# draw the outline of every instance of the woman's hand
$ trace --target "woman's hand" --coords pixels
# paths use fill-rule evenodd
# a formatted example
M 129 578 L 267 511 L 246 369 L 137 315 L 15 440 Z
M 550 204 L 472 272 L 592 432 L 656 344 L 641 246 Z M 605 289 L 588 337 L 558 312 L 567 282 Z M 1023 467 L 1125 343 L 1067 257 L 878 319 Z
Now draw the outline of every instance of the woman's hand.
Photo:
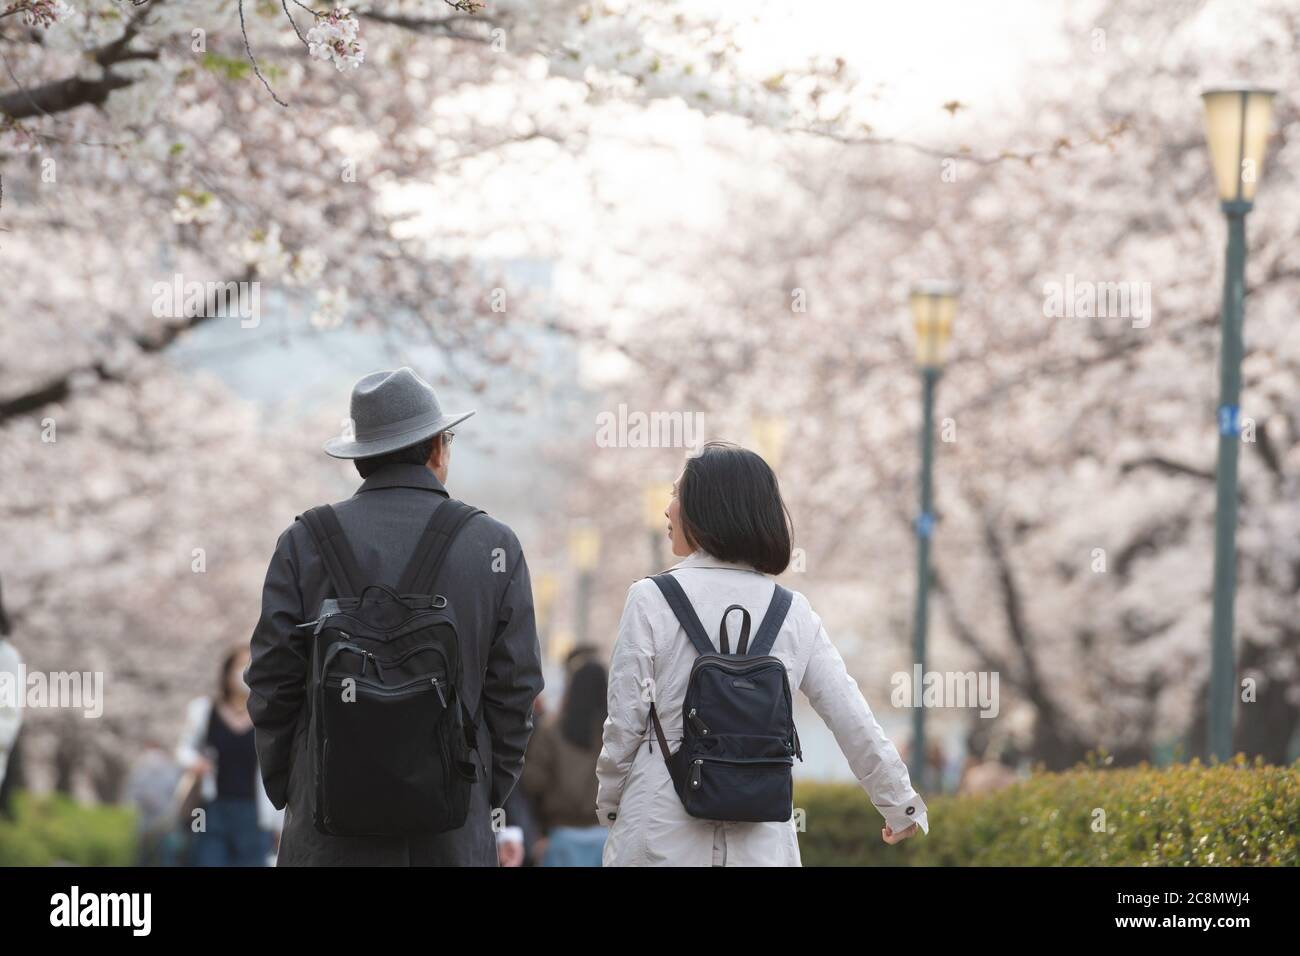
M 906 829 L 902 831 L 893 831 L 887 824 L 882 830 L 882 837 L 885 843 L 892 845 L 898 844 L 912 836 L 917 832 L 917 824 L 914 823 Z

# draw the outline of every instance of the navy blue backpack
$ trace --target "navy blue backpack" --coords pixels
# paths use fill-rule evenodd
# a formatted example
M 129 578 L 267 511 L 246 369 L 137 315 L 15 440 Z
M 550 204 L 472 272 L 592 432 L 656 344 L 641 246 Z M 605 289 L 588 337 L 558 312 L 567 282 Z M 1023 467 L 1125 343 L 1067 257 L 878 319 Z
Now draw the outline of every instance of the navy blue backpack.
M 683 704 L 683 743 L 675 753 L 671 753 L 653 702 L 650 717 L 672 781 L 687 813 L 701 819 L 741 822 L 782 822 L 792 819 L 793 757 L 803 758 L 793 718 L 791 694 L 785 664 L 769 653 L 791 604 L 792 593 L 778 584 L 751 646 L 749 612 L 738 604 L 724 610 L 719 632 L 720 651 L 714 647 L 681 586 L 669 572 L 652 577 L 699 654 L 692 667 Z M 737 610 L 743 617 L 736 654 L 731 653 L 726 618 Z

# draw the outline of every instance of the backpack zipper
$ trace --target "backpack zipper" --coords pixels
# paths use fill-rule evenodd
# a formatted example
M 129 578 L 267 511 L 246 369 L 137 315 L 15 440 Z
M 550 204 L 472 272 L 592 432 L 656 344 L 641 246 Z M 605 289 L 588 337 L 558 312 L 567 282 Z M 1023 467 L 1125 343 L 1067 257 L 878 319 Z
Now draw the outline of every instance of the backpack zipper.
M 707 726 L 697 714 L 697 709 L 692 707 L 687 715 L 689 720 L 695 727 L 698 733 L 706 737 L 710 732 Z
M 391 687 L 387 687 L 370 680 L 363 681 L 359 678 L 351 678 L 351 675 L 339 676 L 335 675 L 322 683 L 322 688 L 332 688 L 334 680 L 340 683 L 336 686 L 341 686 L 342 681 L 350 678 L 356 680 L 358 687 L 363 687 L 373 694 L 381 696 L 400 696 L 420 688 L 431 686 L 436 690 L 445 707 L 445 696 L 440 685 L 446 680 L 440 676 L 429 676 L 416 678 Z
M 364 656 L 362 675 L 364 675 L 364 660 L 373 660 L 380 679 L 383 679 L 383 671 L 384 661 L 372 652 L 352 642 L 354 638 L 346 632 L 339 631 L 340 640 L 334 642 L 327 650 L 321 672 L 327 677 L 329 667 L 339 653 L 346 651 Z M 451 663 L 446 653 L 436 645 L 421 645 L 407 650 L 386 661 L 387 666 L 392 667 L 397 666 L 418 653 L 434 653 L 441 659 L 444 670 L 449 674 L 452 670 Z
M 312 624 L 321 624 L 330 617 L 342 617 L 358 624 L 366 631 L 377 634 L 391 634 L 409 626 L 414 622 L 432 616 L 450 619 L 447 615 L 439 610 L 431 609 L 426 609 L 417 612 L 399 624 L 389 628 L 378 628 L 367 624 L 359 619 L 352 613 L 345 611 L 334 611 L 324 615 L 316 621 L 302 625 L 298 627 L 308 626 Z
M 431 683 L 436 691 L 440 701 L 444 710 L 448 709 L 447 699 L 444 693 L 443 687 L 439 677 L 435 675 L 430 678 Z

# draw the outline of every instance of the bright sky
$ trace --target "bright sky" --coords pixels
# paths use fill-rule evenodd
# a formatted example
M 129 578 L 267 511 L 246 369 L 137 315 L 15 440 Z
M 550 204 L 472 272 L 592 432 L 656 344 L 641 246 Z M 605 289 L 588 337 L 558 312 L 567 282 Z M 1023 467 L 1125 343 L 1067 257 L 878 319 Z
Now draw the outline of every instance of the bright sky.
M 664 102 L 647 109 L 608 107 L 595 119 L 584 152 L 576 157 L 541 142 L 517 148 L 503 167 L 495 156 L 465 167 L 472 189 L 452 178 L 394 192 L 395 203 L 419 210 L 410 231 L 433 237 L 442 251 L 505 259 L 555 255 L 554 291 L 562 298 L 601 308 L 591 280 L 622 291 L 620 270 L 637 267 L 617 246 L 634 246 L 651 231 L 711 230 L 726 222 L 720 183 L 759 183 L 765 171 L 712 148 L 717 126 L 678 102 Z M 696 0 L 704 14 L 731 20 L 742 69 L 762 78 L 815 58 L 843 57 L 876 99 L 855 104 L 879 135 L 935 144 L 978 143 L 993 117 L 1013 110 L 1037 58 L 1060 55 L 1062 3 L 1051 0 L 820 0 L 815 4 L 793 0 Z M 442 102 L 435 107 L 452 115 L 468 109 L 487 122 L 517 114 L 521 92 L 513 87 L 472 90 L 473 103 Z M 969 106 L 954 119 L 941 106 L 954 98 Z
M 1059 34 L 1062 6 L 1052 0 L 824 0 L 814 4 L 785 0 L 749 0 L 744 7 L 754 13 L 737 33 L 745 61 L 761 73 L 802 57 L 842 56 L 871 89 L 879 89 L 880 99 L 870 111 L 873 124 L 884 135 L 906 137 L 942 134 L 950 121 L 941 104 L 956 98 L 984 113 L 1013 106 L 1027 66 L 1034 57 L 1059 51 L 1063 41 Z M 737 8 L 737 0 L 707 0 L 705 6 L 725 14 Z

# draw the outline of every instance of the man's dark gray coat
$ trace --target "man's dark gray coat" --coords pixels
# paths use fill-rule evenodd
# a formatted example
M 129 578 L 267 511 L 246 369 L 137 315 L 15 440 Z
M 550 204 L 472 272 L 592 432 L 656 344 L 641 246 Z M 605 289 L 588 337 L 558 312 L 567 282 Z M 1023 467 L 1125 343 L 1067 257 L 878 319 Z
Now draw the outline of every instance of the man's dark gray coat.
M 278 865 L 497 865 L 496 843 L 491 824 L 492 809 L 502 807 L 520 775 L 532 725 L 532 706 L 543 685 L 528 568 L 515 534 L 505 525 L 481 513 L 466 523 L 447 554 L 437 588 L 452 603 L 462 644 L 464 696 L 472 712 L 479 713 L 478 751 L 486 777 L 473 785 L 468 817 L 463 827 L 446 833 L 408 838 L 336 837 L 314 828 L 306 767 L 309 630 L 294 626 L 315 619 L 322 600 L 334 596 L 320 557 L 306 527 L 298 520 L 280 536 L 264 585 L 262 614 L 251 641 L 251 661 L 245 676 L 251 690 L 248 708 L 254 723 L 257 750 L 267 794 L 275 806 L 286 810 Z M 391 463 L 370 474 L 352 498 L 333 505 L 366 582 L 395 586 L 434 508 L 449 495 L 427 466 Z

